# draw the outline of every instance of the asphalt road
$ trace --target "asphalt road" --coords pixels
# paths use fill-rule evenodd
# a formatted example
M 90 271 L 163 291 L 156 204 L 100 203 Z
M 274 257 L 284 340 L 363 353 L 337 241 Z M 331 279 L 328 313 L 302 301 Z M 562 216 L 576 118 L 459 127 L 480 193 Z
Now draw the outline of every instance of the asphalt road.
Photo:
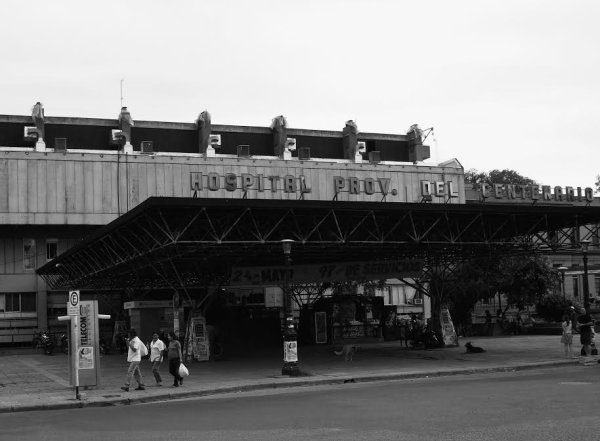
M 529 371 L 368 383 L 351 383 L 334 386 L 276 390 L 246 394 L 239 394 L 129 406 L 0 414 L 0 439 L 9 441 L 32 440 L 111 440 L 263 440 L 500 440 L 504 441 L 571 440 L 600 440 L 600 365 L 591 367 L 575 366 Z

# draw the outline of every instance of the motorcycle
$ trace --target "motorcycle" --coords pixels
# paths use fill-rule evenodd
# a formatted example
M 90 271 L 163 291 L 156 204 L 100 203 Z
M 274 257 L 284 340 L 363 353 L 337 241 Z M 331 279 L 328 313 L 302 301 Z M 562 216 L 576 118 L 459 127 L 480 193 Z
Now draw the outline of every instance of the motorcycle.
M 421 332 L 416 334 L 413 338 L 412 343 L 412 348 L 414 349 L 421 348 L 428 349 L 440 347 L 440 343 L 438 338 L 435 332 L 429 329 L 426 329 Z
M 99 340 L 99 348 L 100 354 L 105 355 L 106 355 L 109 353 L 109 349 L 108 345 L 103 337 L 100 337 Z
M 63 353 L 68 354 L 69 352 L 69 345 L 68 338 L 66 334 L 62 334 L 60 338 L 61 342 L 61 346 Z
M 45 355 L 53 355 L 54 346 L 54 342 L 53 337 L 48 331 L 42 331 L 39 335 L 39 339 L 40 345 L 43 349 Z

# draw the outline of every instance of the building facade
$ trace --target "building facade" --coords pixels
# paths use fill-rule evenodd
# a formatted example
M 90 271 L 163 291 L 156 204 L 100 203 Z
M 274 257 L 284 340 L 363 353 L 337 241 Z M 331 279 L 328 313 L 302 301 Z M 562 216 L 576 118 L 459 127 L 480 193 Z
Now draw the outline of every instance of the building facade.
M 482 194 L 484 201 L 471 199 L 464 185 L 464 170 L 456 158 L 436 165 L 422 163 L 429 155 L 423 132 L 414 125 L 402 135 L 362 133 L 351 120 L 339 131 L 319 131 L 288 128 L 284 117 L 275 117 L 269 127 L 211 125 L 210 115 L 204 111 L 194 123 L 134 121 L 125 107 L 116 120 L 0 115 L 0 343 L 26 343 L 38 329 L 58 327 L 57 316 L 65 314 L 67 291 L 53 290 L 35 272 L 106 225 L 117 225 L 128 214 L 151 198 L 216 200 L 226 206 L 228 200 L 259 201 L 312 201 L 323 203 L 383 204 L 394 207 L 436 205 L 464 207 L 472 202 L 528 200 L 542 198 L 542 204 L 591 203 L 588 189 L 525 189 L 492 187 Z M 186 308 L 185 300 L 174 303 L 172 290 L 99 289 L 82 291 L 82 299 L 98 299 L 101 312 L 113 315 L 113 323 L 101 324 L 107 328 L 126 319 L 141 330 L 144 317 L 152 317 L 154 327 L 171 327 L 176 308 Z M 220 300 L 228 311 L 219 315 L 225 319 L 245 323 L 262 313 L 266 322 L 273 318 L 268 314 L 282 308 L 281 280 L 257 282 L 252 277 L 235 281 L 233 277 Z M 387 285 L 379 294 L 383 306 L 392 306 L 404 318 L 415 312 L 429 313 L 429 302 L 400 280 L 414 273 L 389 269 L 384 273 L 367 272 L 361 277 L 388 279 Z M 57 262 L 55 273 L 94 271 L 96 261 L 108 258 L 120 263 L 125 248 L 135 249 L 138 243 L 157 241 L 153 234 L 142 227 L 128 236 L 126 244 L 103 243 L 102 256 L 84 250 L 86 265 L 71 261 L 69 269 Z M 336 277 L 343 281 L 361 265 L 347 266 Z M 429 225 L 417 225 L 428 235 L 445 216 L 441 215 Z M 311 280 L 319 269 L 305 265 L 306 277 L 295 282 Z M 160 218 L 146 220 L 158 231 L 167 228 Z M 381 237 L 374 242 L 385 242 L 382 232 L 366 232 L 366 236 Z M 220 242 L 209 222 L 206 234 Z M 162 231 L 175 240 L 182 235 L 177 231 Z M 451 231 L 442 241 L 456 242 Z M 207 287 L 189 285 L 188 290 L 201 290 Z M 414 235 L 409 239 L 417 244 L 422 239 Z M 330 239 L 319 237 L 323 244 Z
M 208 116 L 193 123 L 133 122 L 129 112 L 123 111 L 117 120 L 46 117 L 41 123 L 27 116 L 0 115 L 0 343 L 19 343 L 31 341 L 36 330 L 60 327 L 55 318 L 65 312 L 66 291 L 51 291 L 36 273 L 36 269 L 79 242 L 85 236 L 131 210 L 149 197 L 237 199 L 314 200 L 414 202 L 422 198 L 422 181 L 437 199 L 449 198 L 450 203 L 464 203 L 463 170 L 455 160 L 435 167 L 415 162 L 428 156 L 428 148 L 404 135 L 359 133 L 351 121 L 339 132 L 287 129 L 278 116 L 270 127 L 212 126 Z M 82 292 L 99 300 L 102 311 L 122 319 L 122 304 L 134 298 L 124 292 Z M 263 287 L 262 295 L 268 308 L 273 301 L 273 288 Z

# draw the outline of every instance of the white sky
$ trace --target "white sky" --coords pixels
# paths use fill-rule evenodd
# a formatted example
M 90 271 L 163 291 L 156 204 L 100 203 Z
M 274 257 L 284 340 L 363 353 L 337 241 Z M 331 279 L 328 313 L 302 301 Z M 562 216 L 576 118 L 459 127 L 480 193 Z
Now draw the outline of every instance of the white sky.
M 134 119 L 192 122 L 203 109 L 211 111 L 213 124 L 268 126 L 275 115 L 284 114 L 292 128 L 341 130 L 348 119 L 355 119 L 361 132 L 404 133 L 413 122 L 424 128 L 435 127 L 435 142 L 428 138 L 432 153 L 431 164 L 455 157 L 466 167 L 482 171 L 510 168 L 545 185 L 593 186 L 600 169 L 596 129 L 600 124 L 600 1 L 470 0 L 301 0 L 128 1 L 4 0 L 0 4 L 0 114 L 28 115 L 34 102 L 43 101 L 47 116 L 117 118 L 120 108 L 120 79 L 124 78 L 124 100 Z

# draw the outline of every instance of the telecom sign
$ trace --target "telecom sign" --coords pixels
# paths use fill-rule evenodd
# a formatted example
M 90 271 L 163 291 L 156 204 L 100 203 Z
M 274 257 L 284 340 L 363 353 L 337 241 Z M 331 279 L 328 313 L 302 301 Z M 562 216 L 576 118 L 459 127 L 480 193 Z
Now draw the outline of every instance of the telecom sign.
M 67 305 L 68 313 L 69 316 L 78 316 L 80 313 L 80 291 L 76 290 L 69 292 L 69 296 Z

